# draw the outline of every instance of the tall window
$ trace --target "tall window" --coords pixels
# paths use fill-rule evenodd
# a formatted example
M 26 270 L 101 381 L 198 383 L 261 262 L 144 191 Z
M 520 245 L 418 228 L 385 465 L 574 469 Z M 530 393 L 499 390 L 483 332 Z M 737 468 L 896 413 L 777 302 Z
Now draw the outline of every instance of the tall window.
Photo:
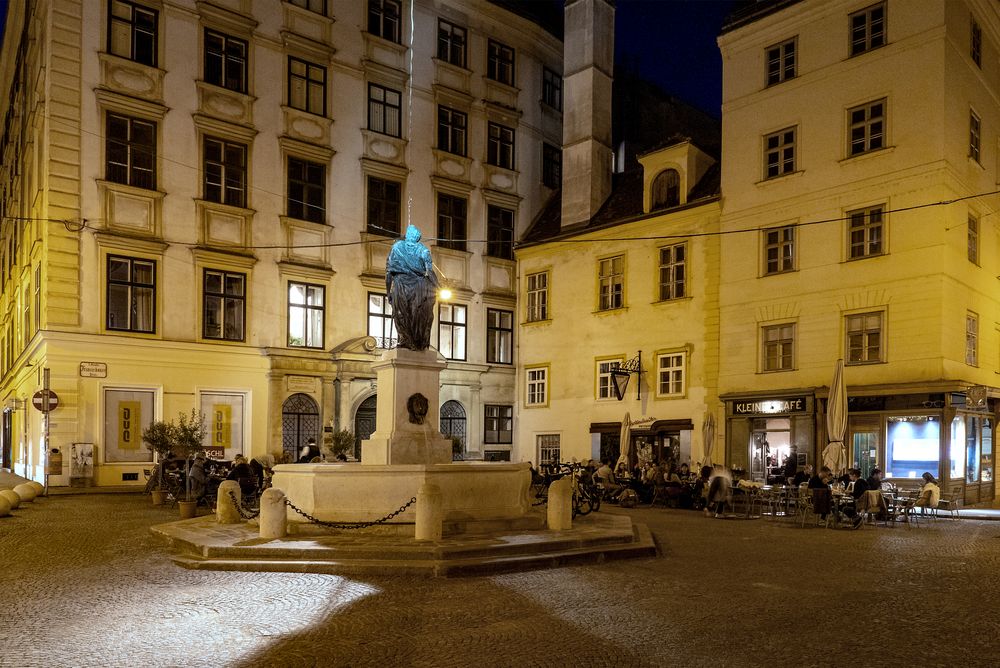
M 442 303 L 439 305 L 438 322 L 439 341 L 438 350 L 446 359 L 459 360 L 466 360 L 466 341 L 467 307 L 463 305 Z
M 561 187 L 561 179 L 562 153 L 561 149 L 544 142 L 542 145 L 543 152 L 542 157 L 542 177 L 543 185 L 549 188 L 556 189 Z
M 487 219 L 487 243 L 486 252 L 487 256 L 513 260 L 513 245 L 514 211 L 489 204 Z
M 979 264 L 979 219 L 970 214 L 968 217 L 967 240 L 967 252 L 969 261 L 976 264 Z
M 651 185 L 651 210 L 668 207 L 680 205 L 680 179 L 678 171 L 674 169 L 667 169 L 657 175 L 654 179 Z
M 783 82 L 796 76 L 796 41 L 794 38 L 766 48 L 767 78 L 766 76 L 768 86 Z
M 319 223 L 325 223 L 325 166 L 320 164 L 290 157 L 288 161 L 287 216 Z
M 437 58 L 461 68 L 466 68 L 466 29 L 443 19 L 438 20 L 438 37 Z
M 288 56 L 288 105 L 293 108 L 322 116 L 326 116 L 326 68 L 294 57 Z
M 793 359 L 794 333 L 794 325 L 790 324 L 770 326 L 762 327 L 762 371 L 783 371 L 792 369 Z
M 657 355 L 657 396 L 663 397 L 678 396 L 684 396 L 686 389 L 685 381 L 686 375 L 686 355 L 682 353 L 668 353 Z
M 796 128 L 793 127 L 765 136 L 764 140 L 765 150 L 765 178 L 773 178 L 794 172 L 796 168 L 795 162 L 796 142 Z
M 548 404 L 547 384 L 548 380 L 548 367 L 535 367 L 526 369 L 526 406 L 540 406 Z
M 562 76 L 549 68 L 543 66 L 542 101 L 557 110 L 562 110 Z
M 368 0 L 368 33 L 396 43 L 400 43 L 400 28 L 401 4 L 399 0 Z
M 37 332 L 41 327 L 41 265 L 35 266 L 34 275 L 34 296 L 34 328 Z
M 487 308 L 487 362 L 501 364 L 511 364 L 513 347 L 513 312 L 505 310 Z
M 465 113 L 443 106 L 438 106 L 438 149 L 444 151 L 462 156 L 466 155 L 467 117 Z
M 368 130 L 395 137 L 401 137 L 401 96 L 398 91 L 375 84 L 369 84 L 368 90 L 369 94 L 368 101 Z
M 107 298 L 106 329 L 111 330 L 151 333 L 155 331 L 156 265 L 155 261 L 126 257 L 109 255 L 107 259 Z
M 203 338 L 237 341 L 243 341 L 245 337 L 245 290 L 246 278 L 245 274 L 219 270 L 205 269 L 203 279 Z
M 288 282 L 288 346 L 293 347 L 322 348 L 324 343 L 325 288 L 322 286 L 298 282 Z
M 528 322 L 534 322 L 546 320 L 548 316 L 547 312 L 548 292 L 548 272 L 540 272 L 526 275 L 527 293 L 527 311 L 526 318 Z
M 291 4 L 316 13 L 326 15 L 326 4 L 327 0 L 288 0 Z
M 464 198 L 438 193 L 438 235 L 437 245 L 441 247 L 464 251 L 466 250 L 467 228 L 467 202 Z
M 766 230 L 764 234 L 765 252 L 765 274 L 770 275 L 794 270 L 794 252 L 795 228 L 791 226 Z
M 368 176 L 367 181 L 367 231 L 372 234 L 388 236 L 394 236 L 400 234 L 401 202 L 401 186 L 399 182 Z
M 241 93 L 245 93 L 247 89 L 247 42 L 207 28 L 204 33 L 204 77 L 206 82 L 218 86 Z
M 860 364 L 883 362 L 883 312 L 872 312 L 846 316 L 845 322 L 846 338 L 847 364 Z
M 392 316 L 392 307 L 386 295 L 378 293 L 368 292 L 368 318 L 367 335 L 376 338 L 376 344 L 378 348 L 387 349 L 393 348 L 398 340 L 398 336 Z
M 980 163 L 981 137 L 981 121 L 978 115 L 974 112 L 970 110 L 969 125 L 969 157 Z
M 856 259 L 880 255 L 884 252 L 883 245 L 884 229 L 883 206 L 877 206 L 848 212 L 849 228 L 849 259 Z
M 539 434 L 536 438 L 538 457 L 538 464 L 557 464 L 561 461 L 560 442 L 560 434 Z
M 205 200 L 240 207 L 246 207 L 247 181 L 247 147 L 242 144 L 209 137 L 204 138 L 204 182 L 203 195 Z
M 850 46 L 850 55 L 853 56 L 861 54 L 884 45 L 886 41 L 886 6 L 883 2 L 854 13 L 849 16 Z
M 966 364 L 973 366 L 978 366 L 978 315 L 972 312 L 968 312 L 966 318 L 966 347 L 965 360 Z
M 848 110 L 848 116 L 850 125 L 848 155 L 852 156 L 883 148 L 885 144 L 885 105 L 886 101 L 884 98 Z
M 659 300 L 679 299 L 686 296 L 686 244 L 682 243 L 659 248 Z
M 612 399 L 616 398 L 614 390 L 613 371 L 621 366 L 622 362 L 620 358 L 616 360 L 606 360 L 597 362 L 596 377 L 597 375 L 597 400 L 603 400 Z
M 971 18 L 970 35 L 970 56 L 975 64 L 981 68 L 982 66 L 982 30 L 975 18 Z
M 152 122 L 108 112 L 106 118 L 106 180 L 145 189 L 156 189 L 156 124 Z
M 487 164 L 509 169 L 514 169 L 514 129 L 495 123 L 488 123 Z
M 513 406 L 504 405 L 485 404 L 485 415 L 484 444 L 512 444 Z
M 621 308 L 623 304 L 624 280 L 624 256 L 619 256 L 599 260 L 599 310 L 607 310 Z
M 142 5 L 124 0 L 110 0 L 108 22 L 108 51 L 113 54 L 145 65 L 156 67 L 157 61 L 158 11 Z
M 514 85 L 514 49 L 493 40 L 488 40 L 488 49 L 487 78 L 512 86 Z

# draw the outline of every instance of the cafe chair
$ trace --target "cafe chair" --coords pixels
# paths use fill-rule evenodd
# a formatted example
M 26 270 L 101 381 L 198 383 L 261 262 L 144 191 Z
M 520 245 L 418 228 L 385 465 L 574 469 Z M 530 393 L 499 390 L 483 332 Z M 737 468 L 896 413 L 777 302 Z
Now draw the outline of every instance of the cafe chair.
M 962 501 L 960 490 L 955 490 L 946 498 L 940 498 L 936 511 L 947 511 L 952 519 L 959 519 L 959 509 Z

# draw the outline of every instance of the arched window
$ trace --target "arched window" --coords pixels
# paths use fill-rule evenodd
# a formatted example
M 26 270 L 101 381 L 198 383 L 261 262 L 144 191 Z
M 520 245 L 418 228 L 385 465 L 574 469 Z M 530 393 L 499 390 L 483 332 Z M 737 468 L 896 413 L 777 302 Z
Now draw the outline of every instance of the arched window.
M 355 444 L 354 453 L 354 457 L 360 461 L 361 455 L 361 442 L 370 438 L 376 428 L 377 396 L 373 394 L 367 398 L 359 405 L 355 414 L 354 423 Z
M 454 459 L 461 459 L 464 454 L 466 446 L 466 413 L 461 403 L 453 400 L 449 400 L 442 405 L 440 411 L 440 432 L 446 437 L 459 439 L 461 443 L 461 452 L 452 454 Z
M 651 189 L 651 210 L 680 205 L 680 182 L 678 170 L 672 169 L 667 169 L 660 173 L 654 178 Z
M 309 438 L 313 438 L 318 445 L 320 441 L 320 419 L 318 407 L 314 399 L 307 394 L 297 393 L 287 398 L 282 407 L 282 450 L 291 457 L 291 461 L 296 461 L 300 450 L 307 442 Z

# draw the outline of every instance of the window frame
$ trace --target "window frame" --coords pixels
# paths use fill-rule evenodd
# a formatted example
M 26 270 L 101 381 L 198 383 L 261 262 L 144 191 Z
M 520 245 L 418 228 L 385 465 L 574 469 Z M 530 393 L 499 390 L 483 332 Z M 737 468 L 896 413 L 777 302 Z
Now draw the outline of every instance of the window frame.
M 977 313 L 968 310 L 966 314 L 965 341 L 965 363 L 970 366 L 979 367 L 978 352 L 979 326 L 979 317 Z
M 217 86 L 243 94 L 247 93 L 249 66 L 249 46 L 246 40 L 234 37 L 220 31 L 206 27 L 203 32 L 204 57 L 203 62 L 203 78 L 206 83 Z M 242 56 L 237 55 L 230 52 L 230 44 L 242 47 Z M 221 48 L 215 49 L 211 44 L 210 38 L 221 40 Z M 217 75 L 214 67 L 210 67 L 210 59 L 218 59 Z M 229 77 L 233 65 L 239 73 L 238 76 Z
M 369 131 L 397 138 L 402 137 L 402 93 L 395 89 L 372 82 L 368 82 L 367 127 Z M 390 100 L 391 95 L 395 95 L 396 101 L 394 105 Z M 380 93 L 381 97 L 375 94 Z
M 978 266 L 980 262 L 980 218 L 970 212 L 967 218 L 967 256 L 969 261 Z
M 515 160 L 515 147 L 516 133 L 515 129 L 498 123 L 488 122 L 487 127 L 487 164 L 504 169 L 514 170 Z
M 211 340 L 245 342 L 246 338 L 246 317 L 247 277 L 246 273 L 214 268 L 204 267 L 202 274 L 202 339 Z M 239 306 L 239 336 L 226 336 L 227 317 L 227 302 L 236 302 Z M 208 304 L 209 298 L 219 299 L 219 325 L 220 335 L 216 336 L 208 334 Z M 240 278 L 242 291 L 241 295 L 233 295 L 227 292 L 228 279 L 232 278 Z M 209 274 L 220 274 L 222 289 L 218 292 L 211 292 L 208 285 Z
M 516 212 L 512 209 L 492 204 L 487 204 L 487 242 L 485 252 L 486 256 L 513 261 L 514 257 L 513 249 Z
M 796 225 L 786 225 L 762 230 L 764 276 L 778 275 L 795 271 L 796 267 Z
M 107 6 L 107 40 L 106 45 L 108 53 L 150 67 L 158 67 L 159 25 L 159 11 L 140 3 L 129 0 L 109 0 Z M 129 35 L 129 44 L 128 53 L 120 53 L 115 43 L 116 25 L 125 25 Z M 152 30 L 142 28 L 136 18 L 136 12 L 148 14 L 152 21 Z M 137 46 L 139 42 L 139 37 L 144 35 L 148 38 L 148 43 L 145 48 L 148 49 L 148 56 L 137 53 Z M 131 16 L 127 19 L 116 15 L 114 9 L 118 5 L 129 7 Z
M 617 400 L 614 385 L 614 370 L 621 368 L 625 361 L 623 356 L 614 356 L 595 359 L 595 401 L 602 401 Z
M 542 142 L 542 181 L 543 185 L 549 188 L 556 189 L 560 188 L 562 184 L 562 150 L 546 142 Z
M 779 178 L 797 172 L 797 126 L 791 126 L 763 136 L 764 165 L 764 180 Z
M 397 44 L 401 44 L 402 24 L 403 20 L 402 5 L 399 0 L 368 0 L 367 15 L 367 33 Z M 394 11 L 386 11 L 389 7 Z
M 286 64 L 287 90 L 287 104 L 290 108 L 320 116 L 326 117 L 328 104 L 327 99 L 327 82 L 328 68 L 288 54 Z M 315 109 L 310 101 L 314 98 L 310 94 L 317 86 L 320 92 L 322 104 L 319 110 Z M 302 83 L 302 94 L 303 98 L 301 102 L 297 102 L 293 94 L 293 90 L 297 81 Z M 302 65 L 305 73 L 299 74 L 293 72 L 293 65 Z M 322 76 L 318 78 L 312 77 L 314 73 L 318 73 Z
M 625 304 L 625 254 L 619 254 L 598 259 L 598 311 L 609 311 L 624 308 Z M 620 260 L 620 269 L 616 271 L 615 262 Z
M 561 434 L 555 433 L 548 433 L 544 434 L 536 434 L 535 440 L 537 461 L 539 466 L 546 464 L 558 464 L 561 460 Z M 542 456 L 546 451 L 549 455 L 548 460 Z M 555 452 L 555 457 L 550 456 Z
M 794 322 L 786 322 L 764 325 L 760 325 L 760 335 L 761 339 L 760 350 L 761 359 L 760 368 L 762 373 L 774 373 L 791 371 L 795 369 L 795 351 L 796 326 Z M 778 335 L 774 338 L 768 338 L 772 332 Z
M 367 294 L 367 320 L 366 327 L 367 335 L 376 339 L 376 347 L 382 349 L 390 349 L 396 347 L 399 337 L 393 317 L 393 310 L 387 294 L 369 290 Z M 373 297 L 379 297 L 381 304 L 378 310 L 373 310 Z M 378 320 L 377 333 L 372 329 Z
M 858 56 L 886 45 L 887 41 L 887 3 L 883 1 L 849 14 L 848 31 L 848 51 L 849 57 Z M 859 24 L 859 19 L 864 22 Z
M 493 81 L 513 87 L 515 83 L 515 75 L 516 53 L 513 48 L 493 39 L 489 39 L 487 47 L 487 78 Z
M 286 161 L 286 215 L 297 220 L 302 220 L 320 224 L 326 224 L 327 202 L 326 179 L 327 165 L 289 154 Z M 322 208 L 310 203 L 309 195 L 318 192 L 322 204 Z M 314 169 L 318 169 L 320 178 L 313 181 L 308 178 Z M 295 171 L 302 173 L 302 177 L 294 176 Z M 298 170 L 293 170 L 293 166 L 299 166 Z
M 886 208 L 884 204 L 879 204 L 848 211 L 845 216 L 847 220 L 847 260 L 852 261 L 881 256 L 886 254 L 887 250 L 886 240 L 887 218 L 885 214 Z M 855 232 L 861 232 L 863 236 L 859 241 L 855 241 Z M 878 230 L 877 240 L 873 240 L 872 231 Z M 872 219 L 874 214 L 878 214 L 878 221 L 873 224 Z M 862 252 L 855 254 L 855 248 L 863 248 Z M 870 250 L 874 243 L 878 248 L 874 252 Z M 865 221 L 860 225 L 855 225 L 856 221 Z
M 513 443 L 513 405 L 505 404 L 484 404 L 484 445 L 509 445 Z M 505 421 L 507 425 L 507 429 L 500 428 Z M 491 438 L 491 433 L 496 434 L 495 438 Z M 494 425 L 494 429 L 489 428 Z
M 540 322 L 548 320 L 549 270 L 530 273 L 525 275 L 526 295 L 526 322 Z M 538 287 L 539 277 L 544 284 Z
M 687 241 L 658 247 L 657 251 L 658 257 L 658 291 L 659 301 L 672 301 L 686 298 L 688 294 L 688 246 Z M 663 255 L 666 251 L 668 256 Z M 680 257 L 677 256 L 680 250 Z
M 687 393 L 688 352 L 684 350 L 661 351 L 656 354 L 656 385 L 655 394 L 656 398 L 684 398 Z M 664 365 L 664 362 L 675 362 L 679 360 L 679 364 Z M 666 385 L 668 391 L 663 391 Z
M 214 136 L 204 135 L 202 143 L 202 164 L 203 168 L 202 189 L 202 197 L 206 201 L 242 208 L 247 208 L 249 148 L 246 144 Z M 242 156 L 241 162 L 234 164 L 229 163 L 230 149 L 239 149 Z M 219 159 L 213 160 L 209 158 L 210 144 L 218 144 Z M 230 174 L 236 174 L 239 186 L 235 188 L 228 186 L 232 181 Z M 211 183 L 210 174 L 213 170 L 218 172 L 218 183 Z M 234 193 L 232 198 L 229 193 Z
M 562 104 L 563 80 L 562 75 L 543 65 L 542 90 L 542 101 L 550 107 L 558 111 L 562 111 Z
M 650 211 L 679 206 L 681 202 L 680 191 L 680 172 L 674 168 L 666 168 L 655 175 L 650 184 Z
M 157 261 L 153 259 L 114 254 L 109 253 L 106 257 L 105 265 L 106 269 L 105 284 L 105 327 L 107 331 L 146 334 L 155 334 L 157 330 Z M 128 323 L 123 327 L 111 324 L 112 286 L 123 286 L 127 287 L 128 313 Z M 143 329 L 134 323 L 133 306 L 136 302 L 135 289 L 149 290 L 150 325 L 148 329 Z M 111 269 L 113 261 L 123 261 L 127 263 L 129 276 L 127 280 L 113 279 Z M 148 283 L 142 282 L 136 278 L 136 263 L 148 265 L 152 280 Z
M 467 153 L 468 121 L 468 116 L 465 112 L 443 105 L 438 105 L 438 150 L 465 157 Z
M 858 366 L 884 363 L 886 359 L 885 354 L 885 347 L 887 340 L 885 333 L 886 321 L 884 310 L 853 313 L 844 314 L 844 364 L 850 366 Z M 877 318 L 877 327 L 870 327 L 869 319 Z M 878 337 L 874 344 L 871 340 L 872 336 Z M 853 353 L 859 351 L 856 359 Z
M 464 252 L 467 248 L 468 226 L 468 202 L 466 198 L 442 192 L 437 192 L 437 207 L 438 231 L 436 244 L 440 247 Z M 453 210 L 461 202 L 461 212 Z
M 797 37 L 793 37 L 765 48 L 765 87 L 770 87 L 789 80 L 795 78 L 797 73 Z
M 533 365 L 525 367 L 525 389 L 524 404 L 526 408 L 545 407 L 549 405 L 549 369 L 548 365 Z
M 507 366 L 513 365 L 513 358 L 514 312 L 509 310 L 496 308 L 487 308 L 486 317 L 487 330 L 486 345 L 486 362 L 493 364 L 501 364 Z
M 982 29 L 975 17 L 970 15 L 970 57 L 978 68 L 982 69 Z
M 847 157 L 849 158 L 866 154 L 886 148 L 887 98 L 883 97 L 848 109 L 847 114 L 848 133 L 847 142 Z
M 157 190 L 158 122 L 110 111 L 105 111 L 105 177 L 107 181 L 146 190 Z M 141 126 L 147 126 L 151 144 L 146 144 L 134 138 L 137 130 Z M 120 138 L 112 128 L 112 124 L 125 121 L 126 137 Z M 148 164 L 144 164 L 135 157 L 148 154 Z M 145 183 L 141 183 L 143 175 L 149 180 Z M 119 171 L 123 172 L 124 178 L 115 174 Z M 124 155 L 124 162 L 121 161 L 120 155 Z
M 466 361 L 468 350 L 468 305 L 451 302 L 439 302 L 438 307 L 438 352 L 446 359 L 456 361 Z M 451 312 L 446 315 L 446 310 Z M 448 345 L 444 346 L 447 339 Z M 458 350 L 460 344 L 461 350 Z
M 286 347 L 293 348 L 316 349 L 323 349 L 325 338 L 325 307 L 326 285 L 291 279 L 286 282 L 286 314 L 287 318 L 286 331 Z M 293 344 L 292 335 L 293 309 L 302 309 L 303 339 L 301 344 Z M 293 286 L 304 287 L 304 304 L 292 303 L 292 292 Z M 314 318 L 318 318 L 319 327 L 318 344 L 313 340 L 310 325 L 314 323 Z M 319 290 L 321 301 L 319 306 L 309 303 L 311 290 Z
M 437 58 L 454 66 L 467 69 L 467 56 L 468 34 L 465 27 L 439 17 L 438 21 Z
M 366 233 L 371 234 L 394 237 L 401 233 L 402 193 L 403 184 L 397 180 L 383 178 L 369 174 L 366 178 Z M 389 186 L 395 186 L 395 200 L 391 196 Z
M 291 4 L 305 10 L 325 16 L 327 15 L 327 0 L 287 0 Z
M 974 110 L 970 109 L 969 116 L 969 148 L 968 157 L 981 165 L 981 148 L 982 126 L 981 118 Z

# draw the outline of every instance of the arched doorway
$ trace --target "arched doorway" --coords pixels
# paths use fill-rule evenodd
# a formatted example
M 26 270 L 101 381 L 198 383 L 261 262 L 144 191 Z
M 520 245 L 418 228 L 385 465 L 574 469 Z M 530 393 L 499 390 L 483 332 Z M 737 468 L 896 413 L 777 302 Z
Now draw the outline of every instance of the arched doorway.
M 361 460 L 361 441 L 369 438 L 376 428 L 377 395 L 372 395 L 364 400 L 359 406 L 355 414 L 354 423 L 355 444 L 354 455 L 355 459 Z
M 449 400 L 442 405 L 440 411 L 440 430 L 443 436 L 450 438 L 458 438 L 461 443 L 461 448 L 457 453 L 453 451 L 453 459 L 460 460 L 463 458 L 466 450 L 466 413 L 461 403 L 454 400 Z
M 318 405 L 308 394 L 298 393 L 286 398 L 282 408 L 282 446 L 283 452 L 290 457 L 292 462 L 296 461 L 300 448 L 305 445 L 309 438 L 313 438 L 318 445 L 320 441 L 320 419 Z

